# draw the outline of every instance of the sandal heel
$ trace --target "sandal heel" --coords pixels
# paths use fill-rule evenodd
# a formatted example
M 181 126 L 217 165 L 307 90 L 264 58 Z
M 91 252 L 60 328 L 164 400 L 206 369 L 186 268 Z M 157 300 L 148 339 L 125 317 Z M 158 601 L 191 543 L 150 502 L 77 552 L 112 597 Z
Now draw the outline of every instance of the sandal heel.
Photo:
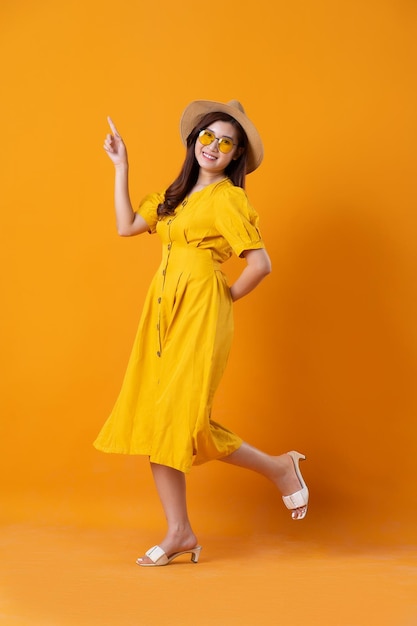
M 199 558 L 201 550 L 201 546 L 199 546 L 192 550 L 191 551 L 191 561 L 194 563 L 198 563 Z

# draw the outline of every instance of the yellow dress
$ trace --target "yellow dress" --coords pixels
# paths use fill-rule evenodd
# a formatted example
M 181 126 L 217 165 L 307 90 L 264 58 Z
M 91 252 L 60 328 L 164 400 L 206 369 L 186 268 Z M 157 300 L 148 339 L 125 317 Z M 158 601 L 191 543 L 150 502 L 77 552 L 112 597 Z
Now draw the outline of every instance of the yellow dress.
M 163 243 L 162 262 L 152 281 L 147 295 L 132 352 L 119 396 L 113 410 L 94 443 L 96 448 L 105 452 L 146 455 L 153 461 L 188 473 L 192 465 L 223 457 L 238 449 L 242 442 L 239 437 L 211 419 L 213 396 L 225 369 L 233 334 L 233 315 L 231 294 L 221 264 L 234 253 L 239 256 L 244 250 L 264 248 L 258 225 L 258 215 L 250 204 L 244 191 L 226 179 L 218 183 L 214 183 L 195 193 L 178 207 L 174 215 L 158 219 L 157 206 L 163 199 L 163 194 L 156 193 L 146 196 L 139 207 L 139 212 L 147 222 L 151 233 L 157 232 Z

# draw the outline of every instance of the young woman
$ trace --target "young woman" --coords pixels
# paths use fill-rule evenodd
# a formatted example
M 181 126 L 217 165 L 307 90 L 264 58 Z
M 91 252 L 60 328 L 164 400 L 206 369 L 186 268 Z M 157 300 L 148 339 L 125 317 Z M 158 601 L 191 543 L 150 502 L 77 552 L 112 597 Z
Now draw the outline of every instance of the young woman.
M 135 213 L 132 207 L 128 185 L 128 159 L 125 144 L 109 117 L 111 132 L 105 139 L 104 148 L 115 167 L 115 205 L 117 228 L 121 237 L 157 232 L 163 243 L 162 262 L 150 286 L 133 349 L 119 397 L 111 414 L 94 443 L 96 448 L 106 452 L 148 455 L 155 483 L 167 520 L 167 535 L 136 562 L 143 566 L 165 565 L 181 554 L 190 553 L 193 562 L 197 562 L 201 548 L 192 529 L 187 512 L 185 476 L 193 465 L 216 459 L 256 471 L 275 483 L 294 519 L 303 519 L 307 513 L 308 491 L 299 469 L 299 460 L 306 457 L 296 452 L 271 456 L 252 447 L 239 437 L 211 419 L 213 397 L 226 365 L 233 333 L 233 302 L 250 293 L 271 270 L 271 264 L 258 228 L 258 217 L 244 192 L 245 175 L 258 167 L 264 157 L 261 138 L 239 102 L 193 101 L 183 112 L 180 129 L 187 153 L 178 178 L 164 191 L 146 196 Z M 230 288 L 220 265 L 234 253 L 245 260 L 244 270 Z

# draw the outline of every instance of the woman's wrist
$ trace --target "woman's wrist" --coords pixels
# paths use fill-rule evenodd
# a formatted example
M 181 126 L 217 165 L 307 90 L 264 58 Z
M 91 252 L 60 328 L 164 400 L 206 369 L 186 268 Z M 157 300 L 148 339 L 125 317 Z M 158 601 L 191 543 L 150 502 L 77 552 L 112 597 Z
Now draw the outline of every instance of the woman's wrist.
M 128 161 L 123 161 L 125 162 L 122 162 L 115 164 L 115 170 L 123 172 L 128 170 L 129 168 L 129 166 Z

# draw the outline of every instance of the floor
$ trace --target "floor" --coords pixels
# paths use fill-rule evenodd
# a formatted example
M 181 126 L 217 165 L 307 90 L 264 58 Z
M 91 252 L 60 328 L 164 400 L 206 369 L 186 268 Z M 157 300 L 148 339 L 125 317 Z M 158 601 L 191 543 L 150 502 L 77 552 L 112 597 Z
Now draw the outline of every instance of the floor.
M 4 523 L 1 529 L 1 580 L 0 624 L 6 626 L 102 626 L 217 625 L 350 626 L 417 626 L 417 562 L 415 549 L 411 547 L 345 546 L 319 539 L 309 540 L 277 533 L 257 534 L 202 534 L 199 539 L 203 547 L 199 564 L 192 564 L 186 556 L 166 567 L 141 569 L 134 563 L 141 546 L 151 546 L 156 536 L 153 529 L 138 530 L 127 525 L 50 524 L 25 521 Z

